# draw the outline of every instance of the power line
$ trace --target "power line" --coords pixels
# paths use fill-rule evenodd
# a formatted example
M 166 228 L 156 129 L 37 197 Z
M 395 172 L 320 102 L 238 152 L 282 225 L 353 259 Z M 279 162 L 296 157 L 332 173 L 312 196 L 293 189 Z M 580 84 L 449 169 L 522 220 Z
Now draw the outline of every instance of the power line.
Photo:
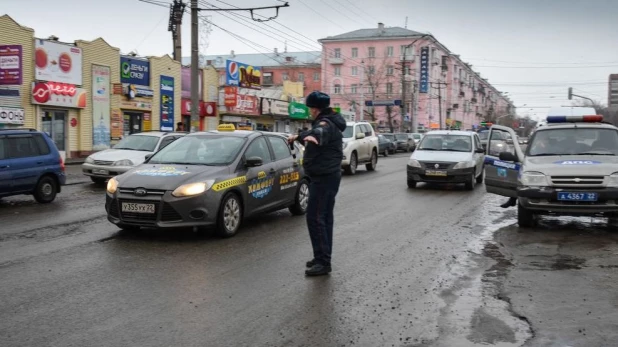
M 346 29 L 337 23 L 325 17 L 324 16 L 323 14 L 318 12 L 311 7 L 305 4 L 302 0 L 298 0 L 301 4 L 309 9 L 315 13 L 322 18 L 327 20 L 344 30 L 346 30 Z
M 348 0 L 344 0 L 347 2 L 353 7 L 357 9 L 364 14 L 369 18 L 371 18 L 373 21 L 373 16 L 364 11 L 363 9 L 355 5 L 355 4 Z
M 618 65 L 609 65 L 587 66 L 506 66 L 486 65 L 472 65 L 477 68 L 479 67 L 486 68 L 497 68 L 518 69 L 522 68 L 531 69 L 568 69 L 573 68 L 577 69 L 588 68 L 601 68 L 614 67 L 618 67 Z

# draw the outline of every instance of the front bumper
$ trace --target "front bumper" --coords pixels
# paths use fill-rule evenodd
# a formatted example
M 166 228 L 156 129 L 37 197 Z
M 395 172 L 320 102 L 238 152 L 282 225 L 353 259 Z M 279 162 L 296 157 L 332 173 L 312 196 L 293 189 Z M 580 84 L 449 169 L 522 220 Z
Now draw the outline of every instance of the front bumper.
M 100 165 L 92 164 L 88 163 L 84 163 L 82 166 L 82 171 L 84 175 L 94 177 L 104 178 L 108 179 L 113 177 L 124 173 L 134 168 L 133 166 L 122 166 Z
M 618 188 L 585 188 L 575 187 L 571 188 L 539 187 L 519 187 L 517 191 L 519 202 L 524 208 L 536 211 L 540 213 L 547 212 L 556 214 L 573 215 L 610 214 L 618 214 Z M 573 201 L 562 201 L 558 200 L 558 192 L 574 192 L 597 193 L 599 199 L 595 202 Z
M 452 184 L 465 183 L 469 180 L 471 175 L 475 172 L 475 168 L 454 169 L 450 168 L 448 169 L 439 169 L 446 172 L 446 176 L 435 176 L 427 175 L 427 170 L 422 168 L 407 166 L 407 177 L 408 181 L 424 182 L 429 183 L 442 183 L 446 184 L 450 183 Z
M 139 198 L 132 193 L 132 189 L 119 189 L 113 196 L 106 192 L 106 200 L 105 207 L 110 223 L 117 224 L 132 225 L 151 228 L 168 228 L 201 227 L 215 225 L 220 201 L 220 195 L 211 191 L 195 196 L 178 198 L 171 195 L 171 191 L 148 190 L 148 195 Z M 147 213 L 125 212 L 122 208 L 122 203 L 154 204 L 154 213 Z

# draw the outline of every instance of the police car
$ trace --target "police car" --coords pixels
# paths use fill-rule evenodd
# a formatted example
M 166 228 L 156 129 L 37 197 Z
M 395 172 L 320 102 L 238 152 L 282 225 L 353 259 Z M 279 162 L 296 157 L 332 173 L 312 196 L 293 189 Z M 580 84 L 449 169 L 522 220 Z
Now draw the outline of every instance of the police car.
M 538 128 L 530 139 L 524 153 L 516 140 L 510 151 L 502 152 L 497 156 L 488 154 L 485 160 L 486 188 L 488 192 L 518 199 L 518 222 L 521 227 L 530 227 L 535 224 L 537 215 L 569 215 L 573 216 L 594 215 L 607 216 L 612 219 L 618 216 L 618 128 L 608 123 L 604 123 L 601 114 L 587 116 L 548 116 L 546 124 Z M 515 132 L 510 128 L 494 125 L 490 131 L 489 139 L 499 134 L 502 138 L 506 133 L 515 139 Z M 493 146 L 490 140 L 487 146 Z M 489 147 L 487 153 L 492 153 Z
M 287 208 L 295 215 L 305 214 L 308 202 L 308 182 L 296 153 L 290 147 L 285 136 L 269 132 L 235 130 L 232 124 L 219 125 L 217 131 L 192 133 L 181 138 L 149 157 L 145 163 L 123 174 L 110 179 L 107 185 L 106 206 L 109 221 L 123 229 L 192 227 L 197 228 L 215 226 L 219 235 L 223 237 L 230 237 L 236 234 L 244 217 Z

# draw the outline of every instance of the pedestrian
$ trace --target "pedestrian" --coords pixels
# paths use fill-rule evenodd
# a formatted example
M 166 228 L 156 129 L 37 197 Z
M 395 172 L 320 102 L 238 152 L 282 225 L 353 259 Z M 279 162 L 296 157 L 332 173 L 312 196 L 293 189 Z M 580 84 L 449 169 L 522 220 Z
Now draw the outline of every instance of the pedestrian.
M 184 128 L 184 123 L 182 122 L 178 122 L 177 125 L 176 131 L 180 132 L 184 132 L 185 131 Z
M 303 167 L 310 180 L 309 187 L 309 197 L 306 218 L 313 251 L 313 259 L 306 263 L 307 269 L 305 273 L 309 276 L 327 275 L 332 271 L 331 262 L 333 235 L 335 198 L 338 192 L 341 180 L 341 163 L 343 158 L 342 141 L 342 133 L 346 128 L 346 122 L 344 118 L 330 107 L 330 97 L 326 94 L 315 90 L 306 97 L 306 104 L 313 119 L 311 129 L 302 132 L 298 135 L 290 135 L 288 139 L 290 143 L 297 141 L 306 146 L 303 156 Z

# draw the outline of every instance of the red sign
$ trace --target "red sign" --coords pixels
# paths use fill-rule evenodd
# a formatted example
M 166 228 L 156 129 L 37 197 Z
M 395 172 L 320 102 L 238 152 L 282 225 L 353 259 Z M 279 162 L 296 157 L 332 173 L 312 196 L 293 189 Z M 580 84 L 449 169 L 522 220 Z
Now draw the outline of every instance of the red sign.
M 228 113 L 235 114 L 250 115 L 259 116 L 259 101 L 257 97 L 252 95 L 242 95 L 238 94 L 236 101 L 236 106 L 232 107 L 227 107 Z
M 235 87 L 224 87 L 224 98 L 225 106 L 230 107 L 235 106 L 237 105 L 237 101 L 238 89 Z
M 216 115 L 216 103 L 214 102 L 205 102 L 203 103 L 204 107 L 205 115 L 207 117 L 215 117 Z
M 81 88 L 77 88 L 72 84 L 52 82 L 33 82 L 32 93 L 33 103 L 38 104 L 44 104 L 52 106 L 62 106 L 80 108 L 86 108 L 86 98 L 87 94 L 85 90 Z
M 204 102 L 200 101 L 199 106 L 199 110 L 198 115 L 201 117 L 212 117 L 216 116 L 216 102 Z M 181 99 L 181 115 L 191 115 L 191 106 L 192 104 L 190 99 Z
M 77 119 L 75 118 L 71 118 L 70 123 L 71 127 L 76 127 L 77 125 Z

